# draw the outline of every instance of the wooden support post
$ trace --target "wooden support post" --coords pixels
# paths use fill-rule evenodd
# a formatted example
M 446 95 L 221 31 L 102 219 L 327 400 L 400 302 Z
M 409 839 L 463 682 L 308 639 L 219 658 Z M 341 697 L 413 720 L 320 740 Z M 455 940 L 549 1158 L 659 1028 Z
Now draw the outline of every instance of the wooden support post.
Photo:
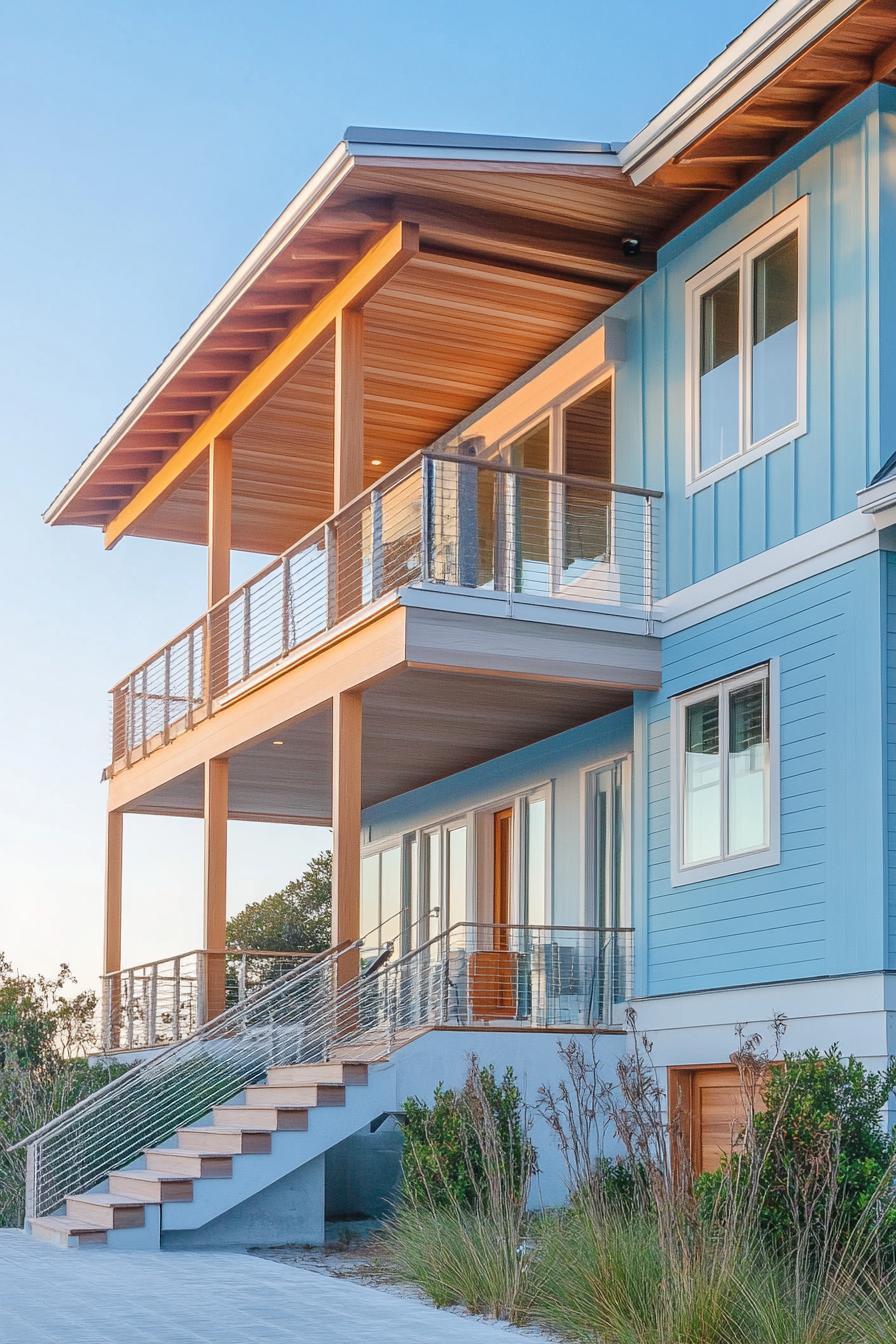
M 104 922 L 103 973 L 107 975 L 121 971 L 121 929 L 123 850 L 123 824 L 124 814 L 120 811 L 109 811 L 107 816 Z M 114 979 L 105 981 L 102 1008 L 103 1018 L 101 1030 L 103 1049 L 116 1049 L 120 1042 L 120 1027 L 121 995 L 118 975 Z
M 339 314 L 336 324 L 335 357 L 334 458 L 334 512 L 338 512 L 363 490 L 364 382 L 364 313 L 358 309 L 345 309 Z
M 232 441 L 218 437 L 210 443 L 208 458 L 208 604 L 210 609 L 229 594 L 232 533 Z M 208 694 L 210 699 L 227 686 L 229 667 L 229 611 L 223 607 L 210 616 L 208 631 Z
M 340 312 L 336 322 L 334 402 L 334 477 L 333 490 L 334 512 L 340 511 L 363 491 L 364 483 L 363 457 L 364 445 L 364 315 L 360 309 L 347 309 Z M 338 521 L 335 531 L 336 548 L 335 605 L 338 620 L 359 608 L 361 600 L 363 521 L 362 511 Z
M 361 783 L 362 735 L 362 692 L 357 690 L 339 692 L 333 700 L 332 814 L 333 848 L 332 936 L 334 944 L 359 938 L 360 932 Z M 357 952 L 343 957 L 338 962 L 337 982 L 341 984 L 357 975 L 359 964 Z
M 221 1013 L 225 1006 L 225 972 L 227 869 L 228 784 L 228 762 L 225 757 L 205 761 L 204 776 L 204 918 L 203 943 L 206 960 L 205 990 L 207 1002 L 199 1007 L 206 1021 Z

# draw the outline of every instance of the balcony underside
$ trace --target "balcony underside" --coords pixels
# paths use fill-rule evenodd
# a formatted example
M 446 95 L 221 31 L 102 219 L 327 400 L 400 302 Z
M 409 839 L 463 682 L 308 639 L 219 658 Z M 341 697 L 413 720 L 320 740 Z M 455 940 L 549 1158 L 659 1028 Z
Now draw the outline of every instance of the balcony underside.
M 654 689 L 659 683 L 659 642 L 644 635 L 406 606 L 399 600 L 363 628 L 240 695 L 167 746 L 112 777 L 109 806 L 139 812 L 202 816 L 203 762 L 211 756 L 229 756 L 231 817 L 330 824 L 332 728 L 331 698 L 336 691 L 363 687 L 362 802 L 371 805 L 629 705 L 635 689 Z

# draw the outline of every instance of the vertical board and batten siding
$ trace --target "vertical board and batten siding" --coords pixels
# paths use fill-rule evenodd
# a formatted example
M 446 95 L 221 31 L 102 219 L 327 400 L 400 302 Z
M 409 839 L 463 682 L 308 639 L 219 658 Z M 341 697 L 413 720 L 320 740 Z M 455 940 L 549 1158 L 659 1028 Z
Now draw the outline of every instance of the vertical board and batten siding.
M 885 965 L 883 755 L 881 628 L 881 558 L 875 554 L 826 572 L 668 637 L 664 642 L 664 691 L 636 698 L 637 738 L 646 742 L 646 814 L 642 827 L 646 849 L 646 900 L 636 949 L 640 993 L 659 994 L 880 969 Z M 671 885 L 670 785 L 676 766 L 670 759 L 670 696 L 773 658 L 780 660 L 781 863 L 708 881 Z
M 658 271 L 607 314 L 627 321 L 626 358 L 616 374 L 617 478 L 663 490 L 665 592 L 673 593 L 855 509 L 856 495 L 894 448 L 889 400 L 896 401 L 892 378 L 886 373 L 881 397 L 880 351 L 892 348 L 893 311 L 886 295 L 896 296 L 896 264 L 881 246 L 881 216 L 886 230 L 895 226 L 896 90 L 875 85 L 660 251 Z M 685 284 L 691 277 L 803 195 L 808 198 L 807 434 L 686 497 L 685 386 Z M 877 292 L 882 282 L 885 331 L 881 333 Z
M 582 884 L 582 820 L 581 771 L 632 751 L 633 710 L 623 709 L 367 809 L 363 816 L 366 843 L 378 844 L 426 826 L 457 817 L 509 797 L 549 784 L 551 788 L 551 854 L 552 918 L 555 923 L 581 924 L 585 917 Z

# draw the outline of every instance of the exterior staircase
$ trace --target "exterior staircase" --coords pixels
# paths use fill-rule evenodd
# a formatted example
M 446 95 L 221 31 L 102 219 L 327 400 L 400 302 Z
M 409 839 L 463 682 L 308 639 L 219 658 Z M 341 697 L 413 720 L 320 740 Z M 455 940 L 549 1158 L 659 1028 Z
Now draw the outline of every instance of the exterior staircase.
M 225 1104 L 217 1105 L 196 1124 L 178 1128 L 170 1141 L 145 1150 L 136 1163 L 110 1173 L 98 1189 L 67 1196 L 63 1212 L 27 1219 L 26 1229 L 34 1238 L 69 1248 L 109 1245 L 132 1249 L 159 1248 L 168 1234 L 200 1228 L 394 1108 L 394 1065 L 390 1059 L 371 1060 L 349 1058 L 326 1062 L 277 1065 L 269 1069 L 265 1083 L 250 1085 Z

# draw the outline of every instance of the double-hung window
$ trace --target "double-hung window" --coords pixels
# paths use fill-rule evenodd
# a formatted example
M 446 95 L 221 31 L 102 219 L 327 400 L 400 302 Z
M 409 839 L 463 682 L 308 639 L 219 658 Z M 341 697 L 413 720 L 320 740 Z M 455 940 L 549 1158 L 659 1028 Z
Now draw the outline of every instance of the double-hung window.
M 673 739 L 673 882 L 697 881 L 779 862 L 778 803 L 777 680 L 775 663 L 767 664 L 678 696 L 673 701 L 672 735 Z
M 806 343 L 806 202 L 803 198 L 696 275 L 686 286 L 687 431 L 688 435 L 688 489 L 691 493 L 755 457 L 773 449 L 805 432 Z

